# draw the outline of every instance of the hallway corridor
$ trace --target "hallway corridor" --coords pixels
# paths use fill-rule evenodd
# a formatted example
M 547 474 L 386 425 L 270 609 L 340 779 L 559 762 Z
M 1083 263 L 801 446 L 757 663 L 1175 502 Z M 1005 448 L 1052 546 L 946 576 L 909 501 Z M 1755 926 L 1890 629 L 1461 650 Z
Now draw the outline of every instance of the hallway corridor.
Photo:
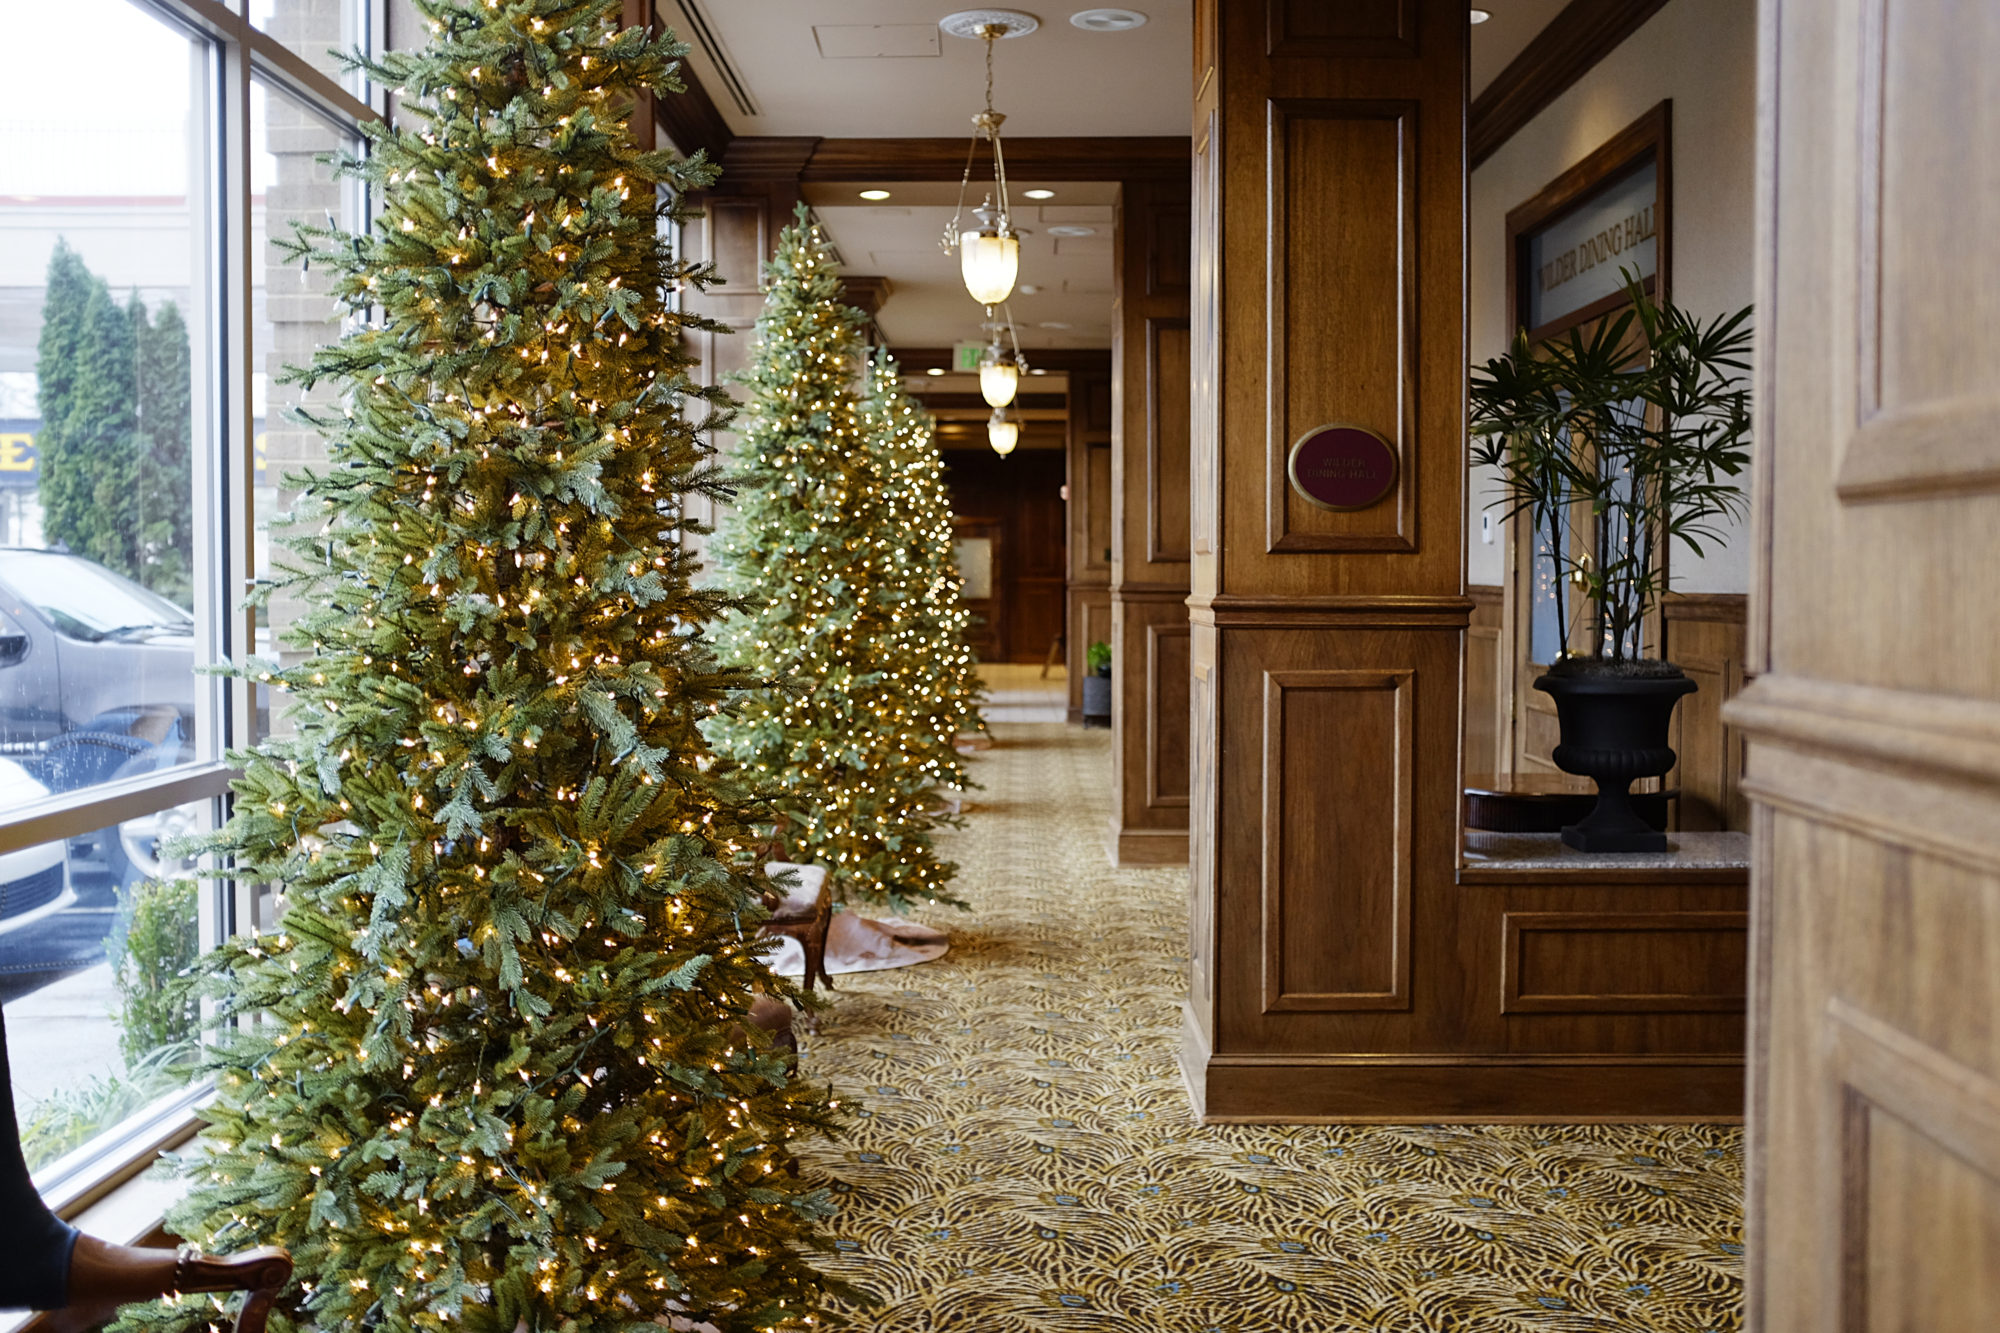
M 882 1304 L 855 1326 L 886 1333 L 1076 1330 L 1261 1333 L 1547 1330 L 1717 1331 L 1742 1327 L 1742 1134 L 1727 1126 L 1451 1126 L 1374 1128 L 1193 1125 L 1175 1055 L 1185 960 L 1186 870 L 1111 870 L 1103 850 L 1110 772 L 1109 736 L 1056 724 L 998 724 L 995 748 L 975 758 L 966 830 L 941 840 L 974 912 L 935 922 L 955 935 L 945 959 L 909 970 L 840 976 L 819 1036 L 806 1039 L 803 1070 L 858 1107 L 848 1143 L 819 1146 L 811 1163 L 836 1183 L 835 1252 L 819 1262 Z

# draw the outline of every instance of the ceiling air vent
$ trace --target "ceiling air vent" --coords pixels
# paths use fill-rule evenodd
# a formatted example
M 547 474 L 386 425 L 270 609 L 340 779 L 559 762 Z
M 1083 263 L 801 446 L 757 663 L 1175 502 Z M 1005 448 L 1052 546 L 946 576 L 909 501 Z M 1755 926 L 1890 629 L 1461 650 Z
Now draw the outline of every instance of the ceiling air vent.
M 697 0 L 677 0 L 678 7 L 686 22 L 686 29 L 676 35 L 703 49 L 712 61 L 733 101 L 742 115 L 753 116 L 759 114 L 746 86 L 707 21 Z
M 935 57 L 940 54 L 939 32 L 934 24 L 844 24 L 840 25 L 814 25 L 813 29 L 822 59 L 863 59 Z

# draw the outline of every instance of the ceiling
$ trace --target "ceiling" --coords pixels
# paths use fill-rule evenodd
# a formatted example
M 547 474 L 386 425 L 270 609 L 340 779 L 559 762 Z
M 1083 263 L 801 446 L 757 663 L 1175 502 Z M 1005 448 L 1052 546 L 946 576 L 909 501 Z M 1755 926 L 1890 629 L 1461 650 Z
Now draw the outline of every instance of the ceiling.
M 984 96 L 983 43 L 944 34 L 937 21 L 966 6 L 948 0 L 654 0 L 661 19 L 695 47 L 689 60 L 734 134 L 840 137 L 968 137 Z M 1018 5 L 1041 21 L 1038 31 L 995 44 L 994 106 L 1006 113 L 1005 135 L 1054 137 L 1186 135 L 1191 119 L 1192 0 L 1123 0 L 1150 20 L 1138 29 L 1110 33 L 1081 30 L 1067 20 L 1086 4 L 1068 0 L 1054 7 Z M 857 197 L 868 181 L 815 185 L 806 192 L 851 273 L 888 277 L 893 288 L 877 319 L 892 347 L 937 346 L 980 338 L 981 311 L 959 284 L 956 261 L 936 245 L 957 194 L 957 181 L 883 184 L 892 198 L 874 205 Z M 1113 308 L 1112 226 L 1117 187 L 1100 183 L 1045 183 L 1057 196 L 1040 207 L 1021 193 L 1043 182 L 1011 181 L 1017 221 L 1023 228 L 1022 281 L 1010 306 L 1023 349 L 1109 346 Z M 1479 0 L 1493 18 L 1471 28 L 1471 82 L 1474 96 L 1563 8 L 1567 0 Z M 1095 227 L 1093 236 L 1052 237 L 1051 226 Z
M 939 238 L 952 213 L 958 184 L 889 183 L 890 200 L 872 203 L 857 197 L 865 182 L 808 186 L 805 196 L 839 250 L 845 271 L 888 277 L 892 290 L 876 319 L 891 347 L 936 347 L 980 338 L 983 313 L 964 290 L 955 258 L 940 251 Z M 1047 182 L 1056 197 L 1041 207 L 1025 201 L 1020 192 L 1038 183 L 1014 182 L 1015 222 L 1022 235 L 1021 284 L 1008 304 L 1021 348 L 1106 347 L 1111 342 L 1115 184 Z M 1092 234 L 1052 236 L 1050 227 Z
M 970 116 L 983 107 L 984 43 L 942 34 L 937 21 L 969 5 L 938 0 L 654 0 L 662 20 L 697 48 L 691 62 L 735 134 L 839 137 L 970 136 Z M 1019 136 L 1186 135 L 1191 115 L 1192 7 L 1188 0 L 1126 0 L 1151 20 L 1141 28 L 1119 33 L 1085 32 L 1067 21 L 1084 3 L 1012 6 L 1041 19 L 1038 31 L 995 43 L 995 107 L 1008 115 L 1004 133 Z M 880 57 L 828 56 L 826 52 L 914 49 L 925 53 Z
M 1471 95 L 1476 98 L 1491 82 L 1566 6 L 1569 0 L 1479 0 L 1479 7 L 1491 13 L 1491 18 L 1471 28 L 1470 73 Z

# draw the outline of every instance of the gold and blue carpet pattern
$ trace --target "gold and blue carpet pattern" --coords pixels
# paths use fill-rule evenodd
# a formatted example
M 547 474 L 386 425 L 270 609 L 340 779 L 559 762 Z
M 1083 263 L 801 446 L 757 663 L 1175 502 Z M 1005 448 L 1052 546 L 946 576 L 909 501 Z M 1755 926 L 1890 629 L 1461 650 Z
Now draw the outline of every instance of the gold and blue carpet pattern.
M 974 912 L 936 921 L 954 932 L 952 953 L 924 967 L 842 977 L 818 1035 L 805 1038 L 805 1075 L 831 1081 L 855 1117 L 850 1138 L 809 1155 L 841 1202 L 826 1268 L 881 1302 L 853 1322 L 877 1333 L 1125 1330 L 1170 1333 L 1506 1333 L 1510 1330 L 1696 1332 L 1741 1328 L 1741 1131 L 1717 1126 L 1198 1127 L 1174 1059 L 1186 960 L 1186 871 L 1110 869 L 1102 849 L 1110 766 L 1106 735 L 1045 724 L 994 727 L 1000 745 L 977 760 L 968 829 L 946 840 Z

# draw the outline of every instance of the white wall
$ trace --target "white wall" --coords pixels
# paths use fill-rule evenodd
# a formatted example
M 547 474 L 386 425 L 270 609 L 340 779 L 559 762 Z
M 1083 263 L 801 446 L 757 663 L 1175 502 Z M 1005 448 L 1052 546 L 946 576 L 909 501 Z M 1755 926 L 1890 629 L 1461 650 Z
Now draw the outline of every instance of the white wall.
M 1662 100 L 1672 99 L 1671 298 L 1703 320 L 1748 305 L 1753 298 L 1756 11 L 1754 0 L 1674 0 L 1482 164 L 1471 176 L 1469 200 L 1469 351 L 1474 365 L 1504 352 L 1509 342 L 1505 285 L 1505 215 Z M 1722 549 L 1708 545 L 1705 559 L 1678 547 L 1672 556 L 1673 587 L 1680 592 L 1748 592 L 1748 533 L 1739 529 Z M 1504 535 L 1496 521 L 1493 543 L 1481 542 L 1481 509 L 1492 496 L 1488 480 L 1475 473 L 1468 505 L 1468 582 L 1499 585 L 1503 580 Z

